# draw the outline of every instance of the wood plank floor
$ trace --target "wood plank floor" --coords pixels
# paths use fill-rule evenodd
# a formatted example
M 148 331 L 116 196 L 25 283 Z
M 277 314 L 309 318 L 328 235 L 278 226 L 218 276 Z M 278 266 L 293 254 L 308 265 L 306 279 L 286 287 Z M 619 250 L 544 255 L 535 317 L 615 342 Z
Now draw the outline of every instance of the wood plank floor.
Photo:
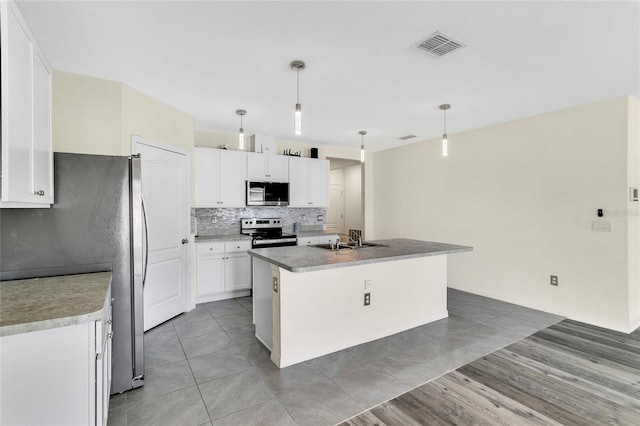
M 344 422 L 342 426 L 397 425 L 584 425 L 640 425 L 640 330 L 628 335 L 569 320 L 565 320 L 473 362 Z

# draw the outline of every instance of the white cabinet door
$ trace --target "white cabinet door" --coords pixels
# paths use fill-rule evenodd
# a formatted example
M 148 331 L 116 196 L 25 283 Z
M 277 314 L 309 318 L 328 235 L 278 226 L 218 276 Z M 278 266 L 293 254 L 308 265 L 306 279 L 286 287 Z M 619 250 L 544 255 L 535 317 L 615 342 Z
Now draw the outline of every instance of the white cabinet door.
M 247 153 L 247 176 L 248 180 L 257 181 L 287 182 L 289 174 L 288 169 L 288 157 L 286 156 L 272 154 L 252 153 Z
M 1 89 L 2 169 L 0 207 L 48 207 L 53 201 L 53 159 L 51 129 L 51 69 L 44 58 L 17 7 L 13 1 L 1 1 L 0 6 L 1 32 L 0 37 Z
M 34 198 L 32 187 L 33 164 L 32 159 L 32 140 L 33 136 L 32 119 L 33 106 L 32 89 L 32 72 L 33 46 L 29 31 L 21 17 L 17 8 L 13 2 L 3 3 L 2 16 L 2 159 L 2 201 L 25 202 L 33 202 Z
M 225 290 L 224 256 L 223 254 L 216 255 L 198 256 L 197 260 L 196 275 L 196 299 L 202 296 L 222 292 Z
M 207 295 L 223 292 L 225 288 L 224 281 L 225 277 L 224 268 L 224 242 L 217 242 L 215 243 L 201 243 L 196 246 L 196 302 L 204 301 Z
M 246 152 L 195 147 L 194 153 L 195 207 L 245 207 L 246 156 Z
M 219 150 L 219 157 L 218 170 L 219 194 L 218 199 L 220 207 L 243 207 L 246 205 L 245 200 L 246 162 L 247 163 L 246 153 L 241 151 Z
M 248 152 L 247 155 L 247 176 L 248 180 L 259 181 L 267 180 L 266 160 L 265 155 L 266 154 Z
M 33 131 L 33 166 L 34 170 L 33 185 L 33 191 L 36 195 L 36 202 L 42 202 L 52 204 L 54 200 L 53 187 L 53 154 L 51 130 L 51 73 L 45 61 L 40 52 L 34 52 L 33 72 L 34 94 L 33 100 L 34 104 Z
M 307 180 L 308 200 L 309 205 L 313 207 L 328 207 L 329 181 L 329 160 L 309 159 L 307 163 L 308 168 L 307 172 L 308 182 Z
M 194 173 L 195 207 L 219 207 L 218 200 L 218 168 L 219 150 L 207 148 L 200 148 L 196 147 L 194 150 Z
M 251 248 L 251 241 L 229 241 L 225 242 L 198 243 L 196 247 L 196 303 L 201 303 L 248 295 L 252 285 L 251 278 L 251 262 L 247 250 Z
M 281 155 L 265 155 L 267 162 L 267 172 L 268 176 L 271 181 L 282 182 L 288 182 L 288 157 Z
M 290 207 L 309 207 L 307 197 L 307 166 L 305 158 L 293 157 L 289 157 L 289 193 L 290 197 L 289 204 Z
M 251 287 L 251 263 L 250 256 L 246 253 L 238 253 L 228 254 L 226 258 L 225 271 L 225 282 L 227 291 L 250 289 Z
M 329 180 L 329 161 L 316 159 L 293 157 L 289 157 L 289 173 L 290 207 L 328 207 Z

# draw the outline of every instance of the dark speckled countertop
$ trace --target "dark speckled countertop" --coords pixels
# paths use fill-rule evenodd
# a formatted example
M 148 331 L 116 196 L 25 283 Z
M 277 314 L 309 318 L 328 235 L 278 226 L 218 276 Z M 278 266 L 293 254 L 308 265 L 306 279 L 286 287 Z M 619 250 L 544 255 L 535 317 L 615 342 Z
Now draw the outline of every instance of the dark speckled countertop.
M 8 281 L 0 282 L 0 336 L 4 336 L 78 324 L 102 319 L 102 313 L 112 276 L 111 272 L 94 273 Z
M 451 254 L 472 251 L 472 247 L 435 242 L 406 239 L 371 240 L 378 246 L 355 249 L 329 250 L 312 246 L 281 247 L 253 249 L 248 252 L 250 255 L 276 265 L 292 272 L 307 272 L 351 266 L 430 256 Z

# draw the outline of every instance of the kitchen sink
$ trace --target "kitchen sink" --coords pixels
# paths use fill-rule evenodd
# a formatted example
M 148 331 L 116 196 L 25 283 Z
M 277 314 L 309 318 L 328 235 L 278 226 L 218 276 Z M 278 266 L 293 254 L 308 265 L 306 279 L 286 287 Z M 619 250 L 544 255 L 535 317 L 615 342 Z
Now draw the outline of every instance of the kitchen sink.
M 339 245 L 339 249 L 341 250 L 345 249 L 350 250 L 355 250 L 373 247 L 386 247 L 385 245 L 374 243 L 364 242 L 359 247 L 358 244 L 354 242 L 346 243 L 341 242 Z M 312 246 L 328 250 L 335 250 L 335 246 L 332 247 L 330 244 L 317 244 Z

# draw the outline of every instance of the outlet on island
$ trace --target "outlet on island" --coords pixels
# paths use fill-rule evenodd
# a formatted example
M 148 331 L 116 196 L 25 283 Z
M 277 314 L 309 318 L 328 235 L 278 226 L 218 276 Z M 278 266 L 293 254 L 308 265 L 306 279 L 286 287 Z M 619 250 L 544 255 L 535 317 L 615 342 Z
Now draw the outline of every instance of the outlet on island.
M 370 293 L 365 293 L 364 296 L 364 306 L 369 306 L 371 302 L 371 297 Z

